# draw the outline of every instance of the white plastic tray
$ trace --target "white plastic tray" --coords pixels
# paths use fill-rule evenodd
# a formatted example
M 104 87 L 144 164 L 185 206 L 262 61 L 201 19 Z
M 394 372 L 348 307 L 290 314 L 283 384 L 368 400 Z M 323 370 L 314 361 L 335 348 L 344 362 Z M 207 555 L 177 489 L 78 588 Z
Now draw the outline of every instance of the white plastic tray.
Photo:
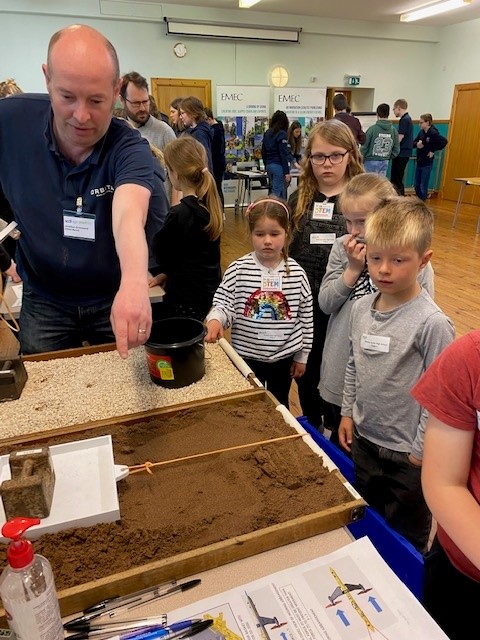
M 120 514 L 115 476 L 115 471 L 111 435 L 57 445 L 50 447 L 55 475 L 55 485 L 52 506 L 49 517 L 42 520 L 40 525 L 31 528 L 26 536 L 30 539 L 35 539 L 46 533 L 54 532 L 72 527 L 89 526 L 97 523 L 114 521 L 120 518 Z M 11 478 L 8 455 L 0 456 L 0 482 Z M 5 512 L 0 499 L 0 530 L 5 522 Z

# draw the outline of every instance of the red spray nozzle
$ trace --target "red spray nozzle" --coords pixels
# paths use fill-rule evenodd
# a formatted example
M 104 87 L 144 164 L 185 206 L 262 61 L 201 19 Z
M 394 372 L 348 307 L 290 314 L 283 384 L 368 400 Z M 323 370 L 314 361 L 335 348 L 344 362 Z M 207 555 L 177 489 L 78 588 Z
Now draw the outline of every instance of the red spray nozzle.
M 32 526 L 40 524 L 40 519 L 36 518 L 31 518 L 17 517 L 3 524 L 2 531 L 2 535 L 6 538 L 10 538 L 13 542 L 7 547 L 7 556 L 8 562 L 12 568 L 21 568 L 27 566 L 33 559 L 34 554 L 32 543 L 22 537 L 26 530 Z

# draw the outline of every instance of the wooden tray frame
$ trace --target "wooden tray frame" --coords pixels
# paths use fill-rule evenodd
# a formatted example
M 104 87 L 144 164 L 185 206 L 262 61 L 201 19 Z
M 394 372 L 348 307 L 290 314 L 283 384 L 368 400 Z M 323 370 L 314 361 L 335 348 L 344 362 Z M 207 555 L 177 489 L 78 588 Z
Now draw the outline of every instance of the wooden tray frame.
M 363 517 L 366 504 L 352 493 L 351 500 L 331 508 L 256 531 L 241 535 L 187 552 L 95 580 L 84 584 L 59 591 L 58 596 L 62 616 L 71 615 L 105 598 L 125 594 L 173 579 L 179 579 L 269 550 L 344 526 Z M 113 434 L 116 425 L 123 424 L 133 425 L 151 417 L 170 416 L 189 408 L 237 402 L 243 398 L 266 403 L 274 410 L 278 403 L 274 397 L 264 389 L 253 389 L 224 396 L 204 399 L 128 415 L 50 430 L 1 440 L 0 445 L 9 447 L 20 444 L 39 445 L 46 440 L 59 435 L 78 434 L 87 432 L 95 428 L 110 426 Z M 69 357 L 113 349 L 112 344 L 103 349 L 98 347 L 65 351 L 24 358 L 28 360 L 37 360 L 61 357 Z M 340 484 L 348 484 L 338 469 L 331 472 L 336 475 Z

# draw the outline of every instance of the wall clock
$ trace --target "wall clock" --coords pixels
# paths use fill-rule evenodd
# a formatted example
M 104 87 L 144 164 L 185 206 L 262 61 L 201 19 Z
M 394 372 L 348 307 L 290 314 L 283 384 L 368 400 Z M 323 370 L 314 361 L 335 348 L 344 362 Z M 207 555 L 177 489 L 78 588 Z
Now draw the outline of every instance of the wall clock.
M 187 53 L 187 49 L 184 43 L 181 42 L 177 42 L 173 47 L 173 51 L 175 55 L 179 58 L 183 58 Z

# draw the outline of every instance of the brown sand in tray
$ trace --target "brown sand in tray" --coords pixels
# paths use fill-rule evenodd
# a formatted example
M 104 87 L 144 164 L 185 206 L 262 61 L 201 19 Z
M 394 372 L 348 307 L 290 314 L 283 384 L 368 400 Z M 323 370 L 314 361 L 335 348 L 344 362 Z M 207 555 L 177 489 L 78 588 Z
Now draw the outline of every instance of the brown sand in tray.
M 155 468 L 152 475 L 145 473 L 132 474 L 118 484 L 121 521 L 45 535 L 35 542 L 35 550 L 49 559 L 53 567 L 57 589 L 78 585 L 134 567 L 260 529 L 350 501 L 352 497 L 336 476 L 323 467 L 321 459 L 299 438 L 198 458 Z M 133 425 L 117 425 L 54 438 L 47 442 L 52 444 L 112 433 L 115 463 L 131 465 L 150 461 L 155 462 L 293 434 L 293 430 L 285 423 L 280 413 L 264 402 L 243 399 L 232 404 L 226 403 L 182 411 L 171 417 L 158 416 Z

